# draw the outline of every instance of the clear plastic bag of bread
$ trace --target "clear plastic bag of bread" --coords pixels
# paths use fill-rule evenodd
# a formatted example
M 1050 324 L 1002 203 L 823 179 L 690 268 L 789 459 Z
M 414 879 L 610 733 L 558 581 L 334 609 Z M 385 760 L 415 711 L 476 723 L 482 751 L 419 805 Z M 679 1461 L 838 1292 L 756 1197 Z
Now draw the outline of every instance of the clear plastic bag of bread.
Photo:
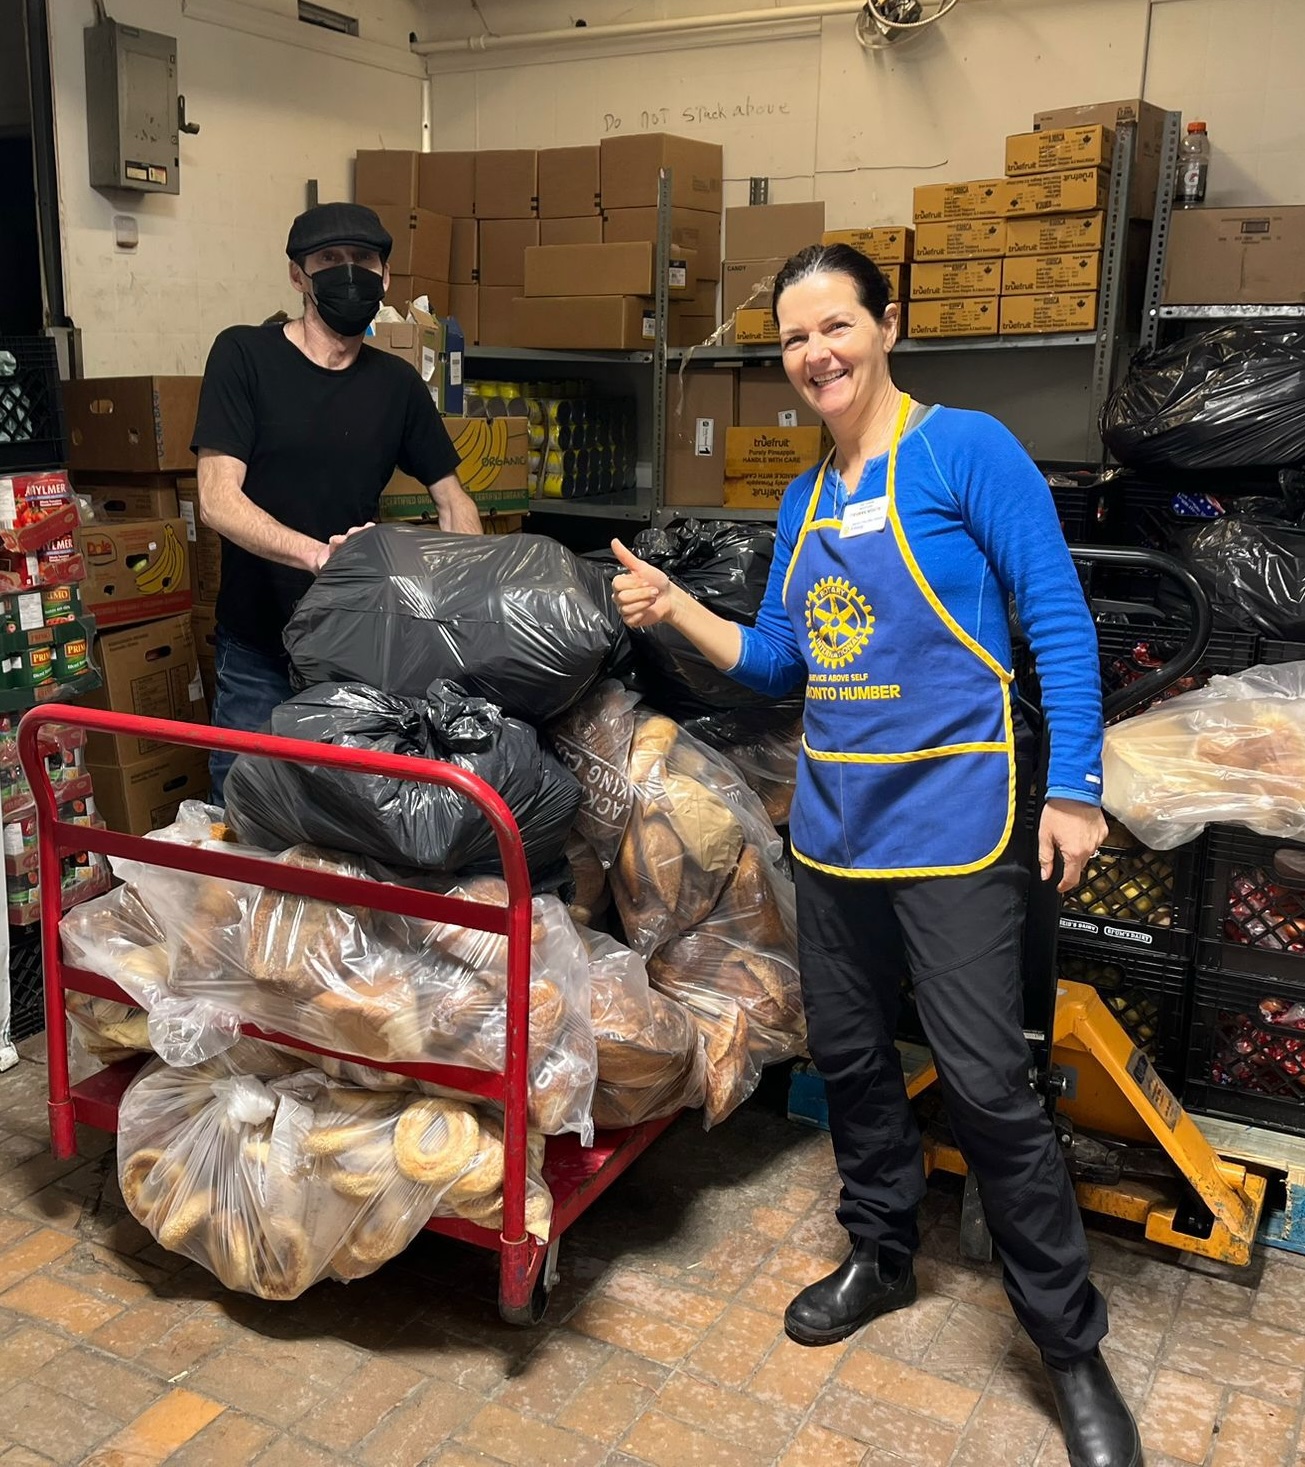
M 118 1178 L 126 1206 L 163 1246 L 203 1265 L 227 1287 L 269 1299 L 293 1299 L 321 1278 L 353 1279 L 365 1276 L 404 1249 L 439 1208 L 454 1214 L 452 1195 L 460 1198 L 459 1208 L 501 1218 L 502 1144 L 491 1123 L 483 1130 L 475 1107 L 468 1102 L 372 1091 L 338 1085 L 313 1068 L 286 1073 L 280 1057 L 259 1073 L 238 1073 L 224 1056 L 187 1069 L 151 1065 L 129 1086 L 119 1111 Z M 527 1226 L 546 1239 L 552 1203 L 536 1169 L 528 1194 Z
M 639 697 L 617 681 L 607 680 L 548 728 L 548 735 L 559 758 L 579 781 L 584 792 L 572 832 L 588 844 L 605 870 L 615 863 L 636 799 L 629 775 L 630 754 L 635 732 L 635 708 Z
M 528 1053 L 530 1125 L 549 1135 L 575 1131 L 586 1145 L 592 1140 L 591 1104 L 597 1076 L 597 1053 L 590 1016 L 589 964 L 574 923 L 559 898 L 544 895 L 532 900 Z M 387 917 L 383 935 L 408 958 L 428 1043 L 429 1057 L 486 1069 L 503 1070 L 506 1060 L 507 939 L 501 935 L 457 924 Z M 507 906 L 507 886 L 501 878 L 478 876 L 451 885 L 446 895 L 489 905 Z
M 721 756 L 687 735 L 669 718 L 644 709 L 638 711 L 628 770 L 635 795 L 634 808 L 609 879 L 629 945 L 646 958 L 671 937 L 694 927 L 711 912 L 745 844 L 743 817 L 755 818 L 779 842 L 755 796 Z
M 1264 836 L 1305 839 L 1305 662 L 1258 666 L 1233 676 L 1214 676 L 1206 687 L 1184 694 L 1106 729 L 1103 804 L 1152 849 L 1169 850 L 1191 840 L 1209 823 L 1241 824 Z
M 800 751 L 803 725 L 800 713 L 785 730 L 762 732 L 723 747 L 721 751 L 761 800 L 767 816 L 775 826 L 787 825 L 796 784 L 798 756 Z
M 590 927 L 610 906 L 611 896 L 606 873 L 595 851 L 583 837 L 574 830 L 568 838 L 565 853 L 575 892 L 568 903 L 568 912 L 579 927 Z
M 595 1126 L 601 1129 L 621 1128 L 705 1104 L 707 1093 L 707 1059 L 704 1040 L 692 1015 L 680 1004 L 651 989 L 643 959 L 607 935 L 581 929 L 589 960 L 592 1022 L 597 1045 L 598 1077 L 593 1108 Z

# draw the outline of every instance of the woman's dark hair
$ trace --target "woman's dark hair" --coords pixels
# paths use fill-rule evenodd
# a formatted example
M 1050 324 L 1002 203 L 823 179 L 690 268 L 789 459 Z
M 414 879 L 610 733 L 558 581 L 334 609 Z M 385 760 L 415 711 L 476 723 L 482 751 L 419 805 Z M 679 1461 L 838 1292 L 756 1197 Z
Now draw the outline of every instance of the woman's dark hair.
M 821 273 L 842 273 L 852 280 L 860 302 L 876 321 L 882 321 L 891 297 L 889 283 L 880 268 L 865 255 L 847 245 L 839 243 L 830 245 L 810 245 L 791 256 L 776 275 L 773 290 L 772 316 L 778 327 L 778 306 L 781 295 L 788 287 L 806 278 Z

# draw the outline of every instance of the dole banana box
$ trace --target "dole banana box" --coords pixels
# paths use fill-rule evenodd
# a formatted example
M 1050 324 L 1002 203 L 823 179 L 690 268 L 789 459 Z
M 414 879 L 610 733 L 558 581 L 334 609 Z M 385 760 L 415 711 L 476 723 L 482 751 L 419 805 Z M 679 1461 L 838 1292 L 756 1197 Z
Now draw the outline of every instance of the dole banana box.
M 81 588 L 84 609 L 95 616 L 100 629 L 150 621 L 190 610 L 193 602 L 185 522 L 179 518 L 106 522 L 83 526 L 76 533 L 76 542 L 86 564 L 87 577 Z
M 444 422 L 459 458 L 458 477 L 482 513 L 526 511 L 529 503 L 528 461 L 529 457 L 528 424 L 524 418 L 445 418 Z M 395 472 L 382 494 L 379 513 L 382 520 L 412 520 L 436 513 L 427 488 L 406 474 Z

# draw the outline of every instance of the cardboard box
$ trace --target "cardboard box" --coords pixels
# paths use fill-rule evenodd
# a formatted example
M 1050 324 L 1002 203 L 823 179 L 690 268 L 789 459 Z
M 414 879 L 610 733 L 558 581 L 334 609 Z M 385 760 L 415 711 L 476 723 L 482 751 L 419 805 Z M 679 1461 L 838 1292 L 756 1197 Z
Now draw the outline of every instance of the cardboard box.
M 923 223 L 967 219 L 1001 217 L 1004 212 L 1001 206 L 1000 191 L 1007 182 L 1002 178 L 931 184 L 916 187 L 913 192 L 913 223 L 918 228 Z
M 520 150 L 482 150 L 474 153 L 474 215 L 480 219 L 529 219 L 537 216 L 537 152 L 532 149 Z
M 1094 291 L 1077 294 L 1006 295 L 1001 300 L 1000 324 L 1001 334 L 1032 334 L 1048 332 L 1091 332 L 1097 328 L 1097 295 Z
M 747 304 L 758 282 L 768 276 L 774 277 L 786 262 L 787 256 L 776 256 L 771 258 L 751 260 L 724 260 L 721 270 L 722 302 L 722 317 L 727 318 L 736 310 Z M 756 308 L 769 308 L 773 299 L 773 289 L 768 288 L 758 292 L 750 304 Z
M 412 319 L 397 323 L 373 323 L 373 334 L 367 338 L 367 344 L 388 354 L 401 357 L 414 368 L 427 386 L 439 411 L 443 413 L 462 406 L 460 397 L 450 402 L 450 383 L 460 388 L 460 346 L 455 342 L 452 350 L 458 353 L 458 361 L 451 363 L 449 355 L 450 346 L 445 321 L 448 316 L 451 287 L 446 285 L 443 289 L 443 309 L 439 317 L 410 304 L 407 311 Z
M 418 154 L 416 203 L 419 208 L 454 217 L 470 217 L 474 215 L 475 151 L 443 151 Z
M 1202 209 L 1175 210 L 1171 218 L 1162 300 L 1168 304 L 1297 304 L 1305 302 L 1305 205 L 1230 210 Z
M 449 311 L 450 287 L 447 282 L 416 276 L 392 275 L 390 279 L 390 287 L 385 296 L 384 303 L 392 307 L 401 314 L 406 315 L 411 303 L 424 297 L 435 315 L 447 315 Z
M 1093 168 L 1043 174 L 1004 183 L 998 193 L 1003 215 L 1012 216 L 1099 210 L 1106 207 L 1110 177 L 1107 172 Z
M 906 335 L 911 338 L 935 338 L 997 335 L 999 323 L 998 296 L 943 300 L 912 301 Z
M 1003 261 L 1002 292 L 1007 295 L 1020 294 L 1071 293 L 1095 292 L 1099 288 L 1102 254 L 1096 251 L 1077 254 L 1054 254 L 1042 256 L 1012 256 Z
M 541 218 L 565 218 L 599 214 L 599 171 L 600 149 L 598 145 L 551 149 L 539 150 L 537 167 L 538 187 L 538 211 Z
M 699 276 L 691 297 L 686 298 L 681 304 L 686 315 L 710 315 L 719 320 L 717 309 L 719 285 L 718 279 L 711 277 L 703 278 Z
M 600 142 L 600 200 L 604 212 L 616 209 L 657 208 L 659 171 L 664 168 L 671 170 L 671 206 L 718 214 L 722 207 L 723 148 L 718 144 L 661 133 L 606 137 Z
M 488 219 L 478 222 L 479 250 L 478 282 L 490 286 L 513 286 L 520 295 L 525 280 L 525 258 L 527 249 L 539 245 L 539 222 L 533 219 Z
M 478 323 L 478 343 L 482 345 L 505 346 L 516 345 L 513 335 L 513 318 L 512 301 L 520 295 L 520 286 L 490 286 L 480 285 L 477 289 Z
M 732 260 L 760 259 L 771 257 L 787 258 L 805 247 L 820 242 L 825 229 L 825 206 L 822 200 L 817 202 L 734 207 L 725 210 L 725 256 Z
M 978 296 L 990 296 L 1000 293 L 1002 262 L 998 258 L 970 261 L 921 262 L 913 265 L 910 280 L 911 301 Z
M 760 308 L 740 308 L 735 315 L 734 339 L 737 344 L 777 344 L 779 340 L 779 333 L 770 307 Z
M 221 537 L 217 532 L 203 523 L 200 513 L 197 480 L 191 479 L 180 484 L 177 491 L 180 517 L 185 527 L 192 591 L 195 602 L 212 605 L 216 602 L 221 579 Z
M 384 205 L 412 208 L 418 206 L 418 160 L 422 155 L 415 151 L 395 150 L 359 150 L 355 159 L 354 200 L 369 207 Z
M 77 491 L 90 497 L 97 520 L 112 519 L 151 519 L 174 518 L 179 514 L 176 487 L 144 487 L 99 485 L 78 480 Z
M 194 472 L 195 458 L 190 449 L 197 412 L 201 378 L 197 376 L 155 377 L 79 378 L 61 384 L 70 438 L 70 467 L 76 471 L 97 470 L 155 472 L 169 470 Z
M 453 284 L 478 284 L 478 251 L 479 225 L 476 219 L 468 217 L 456 217 L 452 219 L 449 280 Z
M 388 264 L 392 276 L 412 276 L 447 282 L 450 277 L 452 217 L 419 208 L 405 209 L 390 204 L 376 207 L 376 213 L 393 239 L 394 245 Z
M 792 386 L 782 368 L 754 367 L 744 366 L 739 375 L 737 422 L 739 426 L 799 427 L 820 426 L 820 416 L 806 403 Z
M 914 232 L 914 261 L 968 260 L 999 257 L 1006 252 L 1008 222 L 1000 219 L 977 219 L 948 221 L 918 225 Z
M 1005 155 L 1005 171 L 1008 178 L 1089 167 L 1110 169 L 1114 148 L 1114 131 L 1098 123 L 1079 127 L 1043 129 L 1007 136 Z
M 1006 241 L 1006 254 L 1012 255 L 1069 253 L 1103 249 L 1105 234 L 1105 215 L 1102 210 L 1088 213 L 1011 218 L 1005 221 Z
M 649 347 L 653 337 L 651 305 L 644 298 L 631 295 L 608 296 L 518 297 L 512 303 L 512 344 L 525 347 L 582 350 L 633 350 Z
M 562 218 L 540 218 L 540 245 L 590 244 L 603 242 L 603 218 L 600 214 Z
M 198 674 L 196 648 L 189 609 L 185 613 L 123 630 L 103 633 L 96 637 L 94 660 L 101 669 L 102 687 L 84 699 L 91 706 L 152 718 L 198 723 L 207 722 L 207 711 Z M 87 734 L 86 760 L 125 767 L 150 757 L 166 746 L 154 739 L 92 732 Z
M 525 296 L 655 295 L 656 288 L 656 247 L 649 241 L 571 245 L 538 246 L 525 252 Z M 673 299 L 692 300 L 696 287 L 696 252 L 672 247 L 669 263 L 669 290 Z
M 673 309 L 668 323 L 667 345 L 682 348 L 705 344 L 718 325 L 714 314 L 696 313 L 679 314 L 678 309 Z
M 699 278 L 713 278 L 719 275 L 721 264 L 721 215 L 695 209 L 673 208 L 671 212 L 671 244 L 695 250 L 697 257 Z M 656 208 L 628 208 L 605 213 L 603 238 L 606 243 L 640 240 L 656 242 L 658 229 Z
M 88 770 L 92 774 L 97 807 L 111 828 L 133 835 L 147 835 L 153 830 L 164 828 L 175 820 L 179 804 L 184 800 L 207 798 L 210 784 L 207 751 L 170 745 L 152 758 L 124 768 L 88 761 Z
M 723 496 L 725 507 L 756 507 L 777 508 L 787 487 L 795 478 L 821 460 L 825 431 L 819 427 L 776 428 L 739 426 L 726 431 L 726 473 Z
M 483 514 L 492 511 L 507 513 L 527 510 L 529 497 L 529 425 L 524 418 L 475 419 L 446 417 L 444 423 L 459 457 L 458 477 Z M 436 513 L 426 485 L 397 470 L 381 495 L 380 516 L 382 520 L 418 519 Z
M 1136 124 L 1132 182 L 1130 190 L 1129 213 L 1131 218 L 1151 219 L 1154 214 L 1155 199 L 1163 157 L 1163 136 L 1166 113 L 1165 109 L 1139 99 L 1126 100 L 1047 110 L 1035 114 L 1031 122 L 1035 130 L 1084 127 L 1098 123 L 1114 130 L 1127 121 Z
M 914 230 L 909 226 L 891 225 L 859 229 L 825 231 L 821 239 L 822 244 L 845 244 L 863 254 L 879 265 L 910 263 L 914 255 Z
M 450 288 L 450 317 L 458 323 L 462 331 L 465 345 L 479 345 L 479 287 L 475 285 L 461 284 L 452 284 Z
M 668 381 L 665 498 L 669 506 L 722 506 L 725 465 L 726 430 L 735 425 L 737 373 L 733 368 L 713 368 L 673 374 Z
M 192 608 L 191 622 L 196 651 L 196 657 L 206 706 L 210 711 L 215 707 L 216 693 L 216 615 L 214 606 L 197 605 Z
M 76 534 L 77 545 L 86 561 L 87 577 L 82 586 L 83 605 L 102 628 L 154 620 L 191 609 L 192 594 L 184 519 L 164 520 L 121 521 L 81 527 Z

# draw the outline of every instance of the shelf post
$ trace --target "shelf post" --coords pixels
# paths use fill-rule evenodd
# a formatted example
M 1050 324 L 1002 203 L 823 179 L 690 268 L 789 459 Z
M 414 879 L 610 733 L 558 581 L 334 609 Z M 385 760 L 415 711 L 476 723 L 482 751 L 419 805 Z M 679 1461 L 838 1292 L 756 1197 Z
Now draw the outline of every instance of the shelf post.
M 656 279 L 655 283 L 652 400 L 652 496 L 650 522 L 656 525 L 665 501 L 665 489 L 667 421 L 667 343 L 669 272 L 671 241 L 671 203 L 673 174 L 669 168 L 659 172 L 655 261 Z
M 1137 123 L 1124 121 L 1116 127 L 1113 160 L 1110 179 L 1101 275 L 1096 339 L 1085 445 L 1085 462 L 1100 462 L 1104 468 L 1106 453 L 1099 437 L 1099 421 L 1101 409 L 1112 386 L 1119 351 L 1123 317 L 1123 297 L 1126 286 L 1124 267 L 1129 229 L 1129 212 Z
M 1148 262 L 1140 337 L 1140 345 L 1145 349 L 1153 349 L 1157 343 L 1165 266 L 1171 217 L 1174 199 L 1178 156 L 1181 138 L 1181 112 L 1167 111 L 1162 137 L 1161 160 L 1155 200 L 1155 209 Z

